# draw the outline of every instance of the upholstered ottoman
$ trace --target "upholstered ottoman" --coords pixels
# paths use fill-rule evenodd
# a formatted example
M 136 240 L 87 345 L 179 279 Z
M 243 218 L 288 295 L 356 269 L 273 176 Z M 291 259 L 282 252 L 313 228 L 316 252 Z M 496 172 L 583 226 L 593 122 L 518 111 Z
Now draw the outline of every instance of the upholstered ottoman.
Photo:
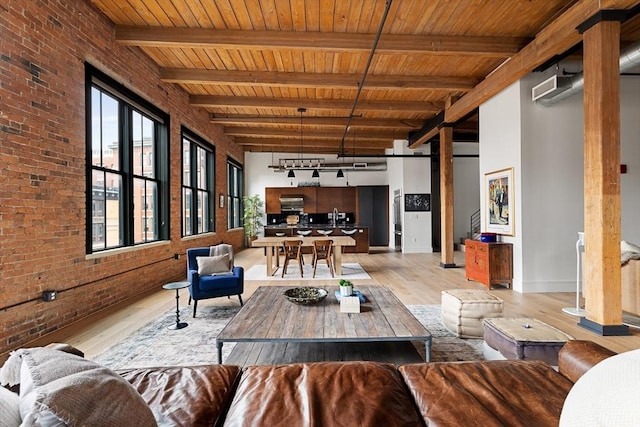
M 492 349 L 497 350 L 501 356 L 507 359 L 534 360 L 542 360 L 554 366 L 558 365 L 558 352 L 568 340 L 574 340 L 572 336 L 552 326 L 533 318 L 491 318 L 483 321 L 485 345 Z
M 444 326 L 451 332 L 460 337 L 469 338 L 479 338 L 483 337 L 483 327 L 482 322 L 484 318 L 502 317 L 503 312 L 503 301 L 494 295 L 484 290 L 460 289 L 452 290 L 442 291 L 441 307 L 442 321 Z

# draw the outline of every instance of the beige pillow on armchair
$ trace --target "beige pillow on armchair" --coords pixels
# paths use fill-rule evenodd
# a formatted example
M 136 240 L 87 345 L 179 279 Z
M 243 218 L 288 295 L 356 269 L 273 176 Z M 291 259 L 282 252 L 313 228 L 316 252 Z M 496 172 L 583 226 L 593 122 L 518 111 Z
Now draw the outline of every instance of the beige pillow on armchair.
M 202 257 L 196 257 L 196 261 L 198 266 L 198 274 L 201 276 L 210 275 L 227 274 L 231 274 L 229 258 L 228 254 L 218 256 Z

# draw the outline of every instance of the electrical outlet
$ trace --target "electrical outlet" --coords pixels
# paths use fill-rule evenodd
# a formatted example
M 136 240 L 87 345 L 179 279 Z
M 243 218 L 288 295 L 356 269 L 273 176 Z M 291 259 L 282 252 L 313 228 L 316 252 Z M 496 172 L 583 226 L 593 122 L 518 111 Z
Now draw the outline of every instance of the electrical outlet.
M 47 301 L 47 302 L 56 300 L 57 296 L 57 291 L 53 290 L 46 290 L 48 291 L 43 291 L 42 297 L 43 301 Z

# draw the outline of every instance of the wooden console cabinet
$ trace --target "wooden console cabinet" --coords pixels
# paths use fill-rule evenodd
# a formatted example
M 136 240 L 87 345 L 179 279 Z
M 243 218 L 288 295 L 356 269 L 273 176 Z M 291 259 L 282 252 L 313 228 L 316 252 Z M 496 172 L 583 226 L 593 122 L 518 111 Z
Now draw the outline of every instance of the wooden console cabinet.
M 508 243 L 488 243 L 467 239 L 465 242 L 465 258 L 466 276 L 467 280 L 473 280 L 482 283 L 490 289 L 492 285 L 499 284 L 506 284 L 510 289 L 512 284 L 513 270 L 513 253 L 512 244 Z

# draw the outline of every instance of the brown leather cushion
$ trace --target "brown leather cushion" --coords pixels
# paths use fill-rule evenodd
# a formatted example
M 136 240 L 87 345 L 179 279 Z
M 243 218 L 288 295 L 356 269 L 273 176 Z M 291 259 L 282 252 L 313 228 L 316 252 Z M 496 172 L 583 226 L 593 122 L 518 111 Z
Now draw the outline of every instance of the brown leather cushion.
M 581 340 L 573 340 L 567 342 L 564 347 L 560 350 L 559 355 L 558 367 L 559 371 L 574 383 L 586 372 L 601 361 L 616 354 L 612 351 L 593 342 Z
M 486 361 L 482 362 L 438 363 L 402 365 L 399 369 L 411 391 L 424 420 L 428 426 L 448 426 L 452 425 L 467 426 L 552 426 L 557 427 L 564 400 L 573 384 L 567 378 L 553 370 L 548 364 L 538 361 Z
M 420 426 L 421 421 L 411 398 L 399 374 L 393 365 L 374 362 L 321 362 L 276 366 L 253 366 L 245 369 L 225 422 L 225 426 L 273 426 L 277 425 L 298 426 L 406 426 Z
M 159 424 L 177 426 L 213 426 L 223 415 L 225 409 L 228 405 L 240 372 L 240 367 L 228 365 L 207 365 L 190 367 L 163 367 L 123 370 L 117 372 L 134 386 L 150 407 Z

